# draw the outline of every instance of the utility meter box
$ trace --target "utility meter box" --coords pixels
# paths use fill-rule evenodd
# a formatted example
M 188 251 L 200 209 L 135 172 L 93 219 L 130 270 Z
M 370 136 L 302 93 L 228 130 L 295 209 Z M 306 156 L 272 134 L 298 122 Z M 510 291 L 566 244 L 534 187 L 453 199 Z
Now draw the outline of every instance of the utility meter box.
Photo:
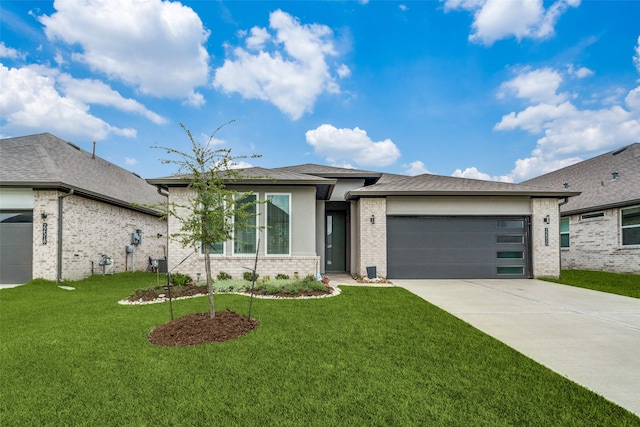
M 136 233 L 132 233 L 131 238 L 131 242 L 133 245 L 137 245 L 141 244 L 141 235 Z

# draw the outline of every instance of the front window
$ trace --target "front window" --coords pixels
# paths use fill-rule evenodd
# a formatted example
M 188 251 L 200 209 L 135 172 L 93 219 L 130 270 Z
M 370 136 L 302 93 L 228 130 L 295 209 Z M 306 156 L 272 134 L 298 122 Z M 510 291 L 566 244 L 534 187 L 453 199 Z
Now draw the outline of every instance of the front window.
M 629 245 L 640 245 L 640 206 L 624 209 L 622 209 L 621 231 L 622 237 L 622 245 L 626 246 Z
M 266 214 L 266 221 L 267 225 L 266 234 L 266 238 L 267 242 L 266 247 L 268 255 L 272 254 L 285 255 L 290 254 L 290 216 L 291 208 L 290 204 L 291 200 L 290 194 L 266 194 L 267 203 Z
M 237 202 L 236 210 L 243 209 L 243 205 L 250 204 L 246 209 L 246 213 L 248 216 L 245 227 L 234 227 L 234 254 L 256 254 L 257 234 L 256 226 L 257 216 L 256 195 L 248 195 Z M 240 223 L 238 216 L 237 214 L 234 218 L 234 223 Z
M 569 218 L 562 218 L 560 222 L 560 244 L 561 248 L 566 248 L 570 247 L 569 221 Z

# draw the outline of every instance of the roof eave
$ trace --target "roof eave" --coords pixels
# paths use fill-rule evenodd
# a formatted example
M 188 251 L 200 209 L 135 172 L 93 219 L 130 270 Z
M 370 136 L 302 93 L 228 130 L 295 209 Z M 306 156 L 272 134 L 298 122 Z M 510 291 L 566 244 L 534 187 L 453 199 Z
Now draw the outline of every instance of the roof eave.
M 581 192 L 538 192 L 516 191 L 503 192 L 497 191 L 360 191 L 356 190 L 347 192 L 346 199 L 351 200 L 364 197 L 412 196 L 483 196 L 528 197 L 547 198 L 551 197 L 556 198 L 563 198 L 577 196 Z

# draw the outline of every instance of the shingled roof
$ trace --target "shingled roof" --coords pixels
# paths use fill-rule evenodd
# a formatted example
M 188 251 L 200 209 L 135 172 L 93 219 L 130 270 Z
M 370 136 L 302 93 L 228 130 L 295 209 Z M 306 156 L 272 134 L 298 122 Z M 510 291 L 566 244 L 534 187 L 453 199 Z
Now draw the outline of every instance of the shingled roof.
M 348 192 L 347 199 L 356 199 L 360 197 L 387 196 L 396 196 L 405 195 L 409 196 L 434 195 L 473 196 L 524 196 L 547 197 L 568 197 L 579 194 L 574 191 L 558 190 L 536 186 L 470 179 L 426 174 L 404 178 L 396 176 L 371 186 L 361 188 Z
M 635 143 L 624 147 L 523 182 L 527 185 L 538 185 L 556 189 L 566 189 L 582 192 L 579 196 L 570 198 L 568 203 L 561 206 L 561 213 L 568 214 L 581 213 L 615 207 L 628 206 L 640 203 L 640 143 Z
M 290 171 L 285 168 L 275 169 L 269 169 L 257 167 L 238 169 L 243 179 L 233 181 L 233 185 L 270 185 L 317 186 L 317 199 L 325 199 L 329 198 L 336 180 L 313 175 L 298 173 Z M 185 187 L 189 185 L 189 181 L 190 175 L 173 175 L 171 176 L 149 179 L 146 182 L 163 188 L 174 187 Z
M 278 171 L 284 171 L 316 176 L 326 178 L 360 179 L 365 179 L 365 185 L 371 185 L 378 181 L 384 173 L 371 171 L 347 168 L 314 164 L 303 164 L 292 166 L 282 167 L 271 169 Z
M 3 166 L 0 170 L 0 187 L 73 190 L 77 194 L 135 210 L 151 213 L 157 212 L 144 206 L 151 205 L 166 201 L 166 198 L 157 193 L 156 188 L 137 175 L 115 165 L 49 133 L 4 139 L 0 140 L 0 156 Z

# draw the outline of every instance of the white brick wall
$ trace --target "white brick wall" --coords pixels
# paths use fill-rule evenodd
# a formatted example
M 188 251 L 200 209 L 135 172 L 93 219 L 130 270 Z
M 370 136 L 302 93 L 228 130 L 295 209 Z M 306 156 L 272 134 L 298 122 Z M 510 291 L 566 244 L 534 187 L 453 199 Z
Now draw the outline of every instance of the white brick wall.
M 557 199 L 554 198 L 542 199 L 535 198 L 531 200 L 531 209 L 532 233 L 531 237 L 532 249 L 533 277 L 559 277 L 560 273 L 559 207 Z M 548 215 L 550 220 L 548 224 L 544 222 L 544 218 Z
M 106 273 L 132 271 L 132 256 L 126 254 L 124 247 L 131 244 L 131 233 L 140 228 L 143 232 L 142 244 L 135 247 L 135 271 L 146 270 L 148 265 L 148 257 L 157 258 L 165 255 L 166 237 L 166 222 L 159 220 L 154 216 L 88 199 L 75 195 L 63 198 L 62 280 L 77 280 L 88 277 L 91 273 L 102 274 L 102 268 L 98 264 L 102 258 L 101 254 L 112 256 L 113 264 L 107 267 Z M 58 217 L 58 191 L 34 191 L 34 227 L 33 276 L 57 281 Z M 42 225 L 44 221 L 40 217 L 41 212 L 47 213 L 47 244 L 42 243 Z M 158 233 L 164 237 L 158 238 Z
M 375 265 L 377 276 L 385 278 L 387 274 L 387 250 L 386 239 L 387 235 L 386 218 L 386 198 L 361 198 L 358 202 L 358 224 L 359 245 L 356 256 L 357 270 L 357 274 L 366 277 L 366 267 Z M 371 224 L 371 216 L 375 215 L 375 222 Z
M 620 219 L 620 209 L 609 209 L 604 211 L 604 216 L 599 218 L 581 219 L 581 215 L 571 215 L 569 221 L 570 247 L 561 249 L 562 269 L 578 269 L 640 274 L 640 247 L 624 247 L 620 244 L 621 240 Z

